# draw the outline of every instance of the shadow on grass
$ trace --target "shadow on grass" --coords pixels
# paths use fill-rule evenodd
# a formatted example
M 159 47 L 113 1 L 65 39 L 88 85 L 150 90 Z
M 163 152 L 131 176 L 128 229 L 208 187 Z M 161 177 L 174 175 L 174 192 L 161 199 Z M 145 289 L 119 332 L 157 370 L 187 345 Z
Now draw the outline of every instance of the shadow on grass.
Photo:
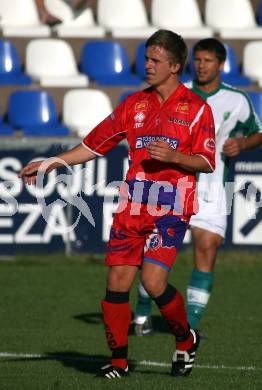
M 91 324 L 95 325 L 103 323 L 102 314 L 103 313 L 83 313 L 85 314 L 81 314 L 73 316 L 74 319 L 81 321 L 88 324 Z
M 102 366 L 107 365 L 110 361 L 109 356 L 101 355 L 88 355 L 77 352 L 69 351 L 62 351 L 58 352 L 47 352 L 40 355 L 25 356 L 12 358 L 12 357 L 4 359 L 7 361 L 15 363 L 16 362 L 29 362 L 52 361 L 57 361 L 66 367 L 72 368 L 78 371 L 85 373 L 96 374 Z M 129 363 L 130 370 L 134 371 L 137 365 L 134 360 L 130 360 Z
M 92 324 L 95 325 L 100 324 L 103 322 L 101 313 L 86 313 L 82 314 L 76 315 L 72 318 L 79 320 L 88 324 Z M 152 320 L 154 331 L 154 333 L 169 333 L 169 330 L 167 325 L 163 319 L 160 315 L 152 315 Z M 133 335 L 134 333 L 132 328 L 132 324 L 131 323 L 129 335 Z
M 60 351 L 58 352 L 46 352 L 41 355 L 20 357 L 18 358 L 7 358 L 6 361 L 11 362 L 21 362 L 44 361 L 57 361 L 66 367 L 73 368 L 81 372 L 94 374 L 98 371 L 100 367 L 108 363 L 108 356 L 102 355 L 88 355 L 77 352 L 69 351 Z
M 65 367 L 74 369 L 77 371 L 84 373 L 91 374 L 95 376 L 101 367 L 109 363 L 109 357 L 104 355 L 88 355 L 77 352 L 69 351 L 61 351 L 59 352 L 48 352 L 41 355 L 31 356 L 26 356 L 17 358 L 6 358 L 5 361 L 9 363 L 22 362 L 31 362 L 52 361 L 56 361 L 60 363 Z M 169 376 L 169 370 L 163 372 L 156 370 L 152 367 L 145 368 L 143 364 L 131 359 L 129 361 L 129 368 L 131 373 L 135 371 L 136 373 L 143 374 L 156 374 L 160 375 Z

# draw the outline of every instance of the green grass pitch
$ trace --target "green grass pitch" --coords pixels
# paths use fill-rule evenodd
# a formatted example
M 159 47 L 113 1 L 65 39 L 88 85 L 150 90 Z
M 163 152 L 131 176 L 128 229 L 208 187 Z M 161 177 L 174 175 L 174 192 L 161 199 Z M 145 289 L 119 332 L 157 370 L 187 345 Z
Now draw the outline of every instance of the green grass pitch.
M 262 252 L 228 251 L 220 251 L 216 269 L 215 285 L 206 314 L 201 324 L 201 331 L 209 338 L 201 342 L 196 361 L 196 366 L 188 378 L 175 379 L 169 375 L 171 357 L 174 350 L 174 339 L 168 332 L 155 306 L 153 314 L 155 329 L 154 336 L 139 338 L 129 336 L 129 354 L 131 370 L 131 377 L 113 381 L 94 378 L 95 371 L 107 361 L 109 354 L 106 344 L 101 316 L 100 303 L 105 291 L 106 268 L 103 264 L 103 258 L 98 256 L 76 256 L 68 259 L 61 255 L 18 257 L 14 260 L 0 261 L 0 390 L 33 390 L 124 389 L 159 390 L 163 389 L 208 390 L 242 390 L 262 390 L 262 350 L 261 346 L 262 326 L 261 284 L 262 272 Z M 184 293 L 192 265 L 192 253 L 190 249 L 181 252 L 169 279 Z M 136 289 L 133 288 L 131 296 L 132 308 L 135 306 Z

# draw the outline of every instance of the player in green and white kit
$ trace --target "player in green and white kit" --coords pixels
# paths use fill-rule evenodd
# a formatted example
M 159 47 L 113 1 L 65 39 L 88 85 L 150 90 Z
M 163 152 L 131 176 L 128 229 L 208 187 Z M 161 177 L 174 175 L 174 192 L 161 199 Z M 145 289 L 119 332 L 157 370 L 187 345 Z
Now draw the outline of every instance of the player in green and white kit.
M 196 76 L 195 80 L 185 85 L 206 100 L 212 109 L 216 128 L 216 168 L 214 172 L 208 175 L 200 173 L 198 183 L 199 212 L 191 218 L 190 223 L 192 231 L 194 254 L 194 266 L 187 289 L 187 310 L 190 327 L 197 328 L 208 302 L 214 279 L 214 269 L 217 252 L 224 239 L 227 225 L 227 216 L 230 212 L 230 206 L 227 210 L 226 193 L 226 176 L 229 158 L 237 155 L 243 150 L 254 148 L 262 144 L 262 128 L 257 116 L 248 98 L 244 92 L 221 82 L 220 76 L 226 57 L 226 51 L 222 43 L 212 37 L 199 41 L 193 48 L 194 60 L 194 68 Z M 135 333 L 140 336 L 152 333 L 151 316 L 151 301 L 140 283 L 138 294 L 138 302 L 134 321 Z M 206 144 L 207 149 L 213 146 Z

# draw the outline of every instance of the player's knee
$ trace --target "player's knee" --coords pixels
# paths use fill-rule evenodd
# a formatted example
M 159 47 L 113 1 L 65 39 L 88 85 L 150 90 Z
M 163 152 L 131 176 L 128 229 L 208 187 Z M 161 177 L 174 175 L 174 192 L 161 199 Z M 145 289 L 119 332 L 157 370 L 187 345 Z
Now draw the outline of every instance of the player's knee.
M 222 242 L 222 239 L 219 237 L 215 237 L 211 239 L 210 237 L 206 237 L 199 240 L 199 242 L 197 244 L 197 250 L 204 253 L 204 254 L 208 254 L 211 253 L 216 254 L 216 253 Z
M 167 284 L 163 281 L 159 281 L 158 279 L 144 278 L 142 278 L 142 282 L 145 289 L 149 295 L 153 298 L 157 297 L 162 294 L 165 289 L 166 285 Z
M 130 290 L 135 274 L 127 272 L 123 268 L 123 270 L 118 267 L 112 267 L 108 275 L 107 283 L 107 287 L 109 290 L 116 291 L 120 291 L 125 292 Z

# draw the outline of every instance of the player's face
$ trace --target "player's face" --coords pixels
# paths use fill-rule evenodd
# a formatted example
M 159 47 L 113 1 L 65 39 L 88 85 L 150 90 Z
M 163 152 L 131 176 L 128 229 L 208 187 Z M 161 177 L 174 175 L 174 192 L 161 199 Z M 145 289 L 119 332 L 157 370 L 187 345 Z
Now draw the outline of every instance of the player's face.
M 220 76 L 220 71 L 223 69 L 224 63 L 219 62 L 214 52 L 204 51 L 197 51 L 194 56 L 194 65 L 196 76 L 196 80 L 199 85 L 207 85 L 217 81 L 219 84 Z
M 165 49 L 158 46 L 149 46 L 146 51 L 145 62 L 146 71 L 147 79 L 148 84 L 152 86 L 157 87 L 161 85 L 165 85 L 172 78 L 176 75 L 179 69 L 180 65 L 178 64 L 175 65 L 171 63 L 169 59 L 168 54 Z

